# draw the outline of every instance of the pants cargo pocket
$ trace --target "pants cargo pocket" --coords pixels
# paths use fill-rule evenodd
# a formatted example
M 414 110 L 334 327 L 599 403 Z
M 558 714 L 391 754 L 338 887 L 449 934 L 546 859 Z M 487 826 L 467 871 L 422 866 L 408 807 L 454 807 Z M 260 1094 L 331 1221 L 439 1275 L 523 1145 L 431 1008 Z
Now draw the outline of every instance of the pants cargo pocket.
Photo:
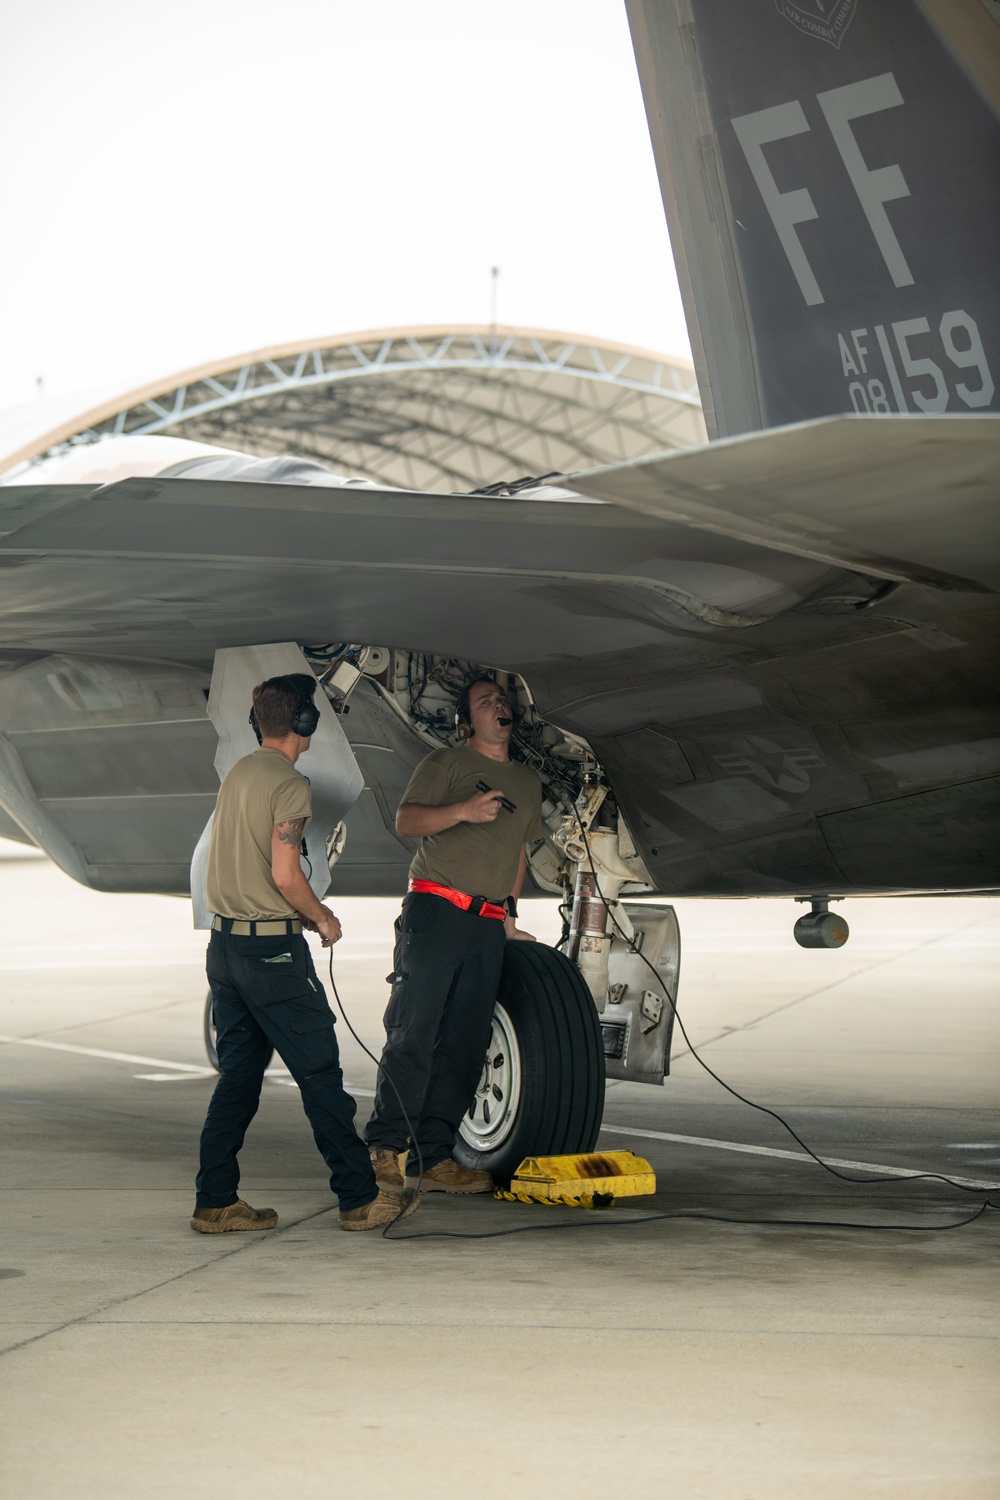
M 324 1000 L 317 1005 L 307 1001 L 295 1000 L 288 1002 L 288 1019 L 290 1029 L 297 1034 L 302 1034 L 318 1031 L 335 1024 L 335 1016 Z

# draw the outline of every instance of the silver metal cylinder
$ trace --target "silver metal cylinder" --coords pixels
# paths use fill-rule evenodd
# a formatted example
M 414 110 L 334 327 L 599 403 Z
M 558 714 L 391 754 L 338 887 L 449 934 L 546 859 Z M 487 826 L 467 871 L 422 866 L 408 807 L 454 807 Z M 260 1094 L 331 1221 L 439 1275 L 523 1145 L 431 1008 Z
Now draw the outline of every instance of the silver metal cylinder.
M 581 867 L 577 872 L 571 918 L 568 954 L 572 962 L 579 962 L 582 939 L 603 939 L 607 936 L 608 914 L 605 904 L 596 893 L 596 880 L 592 871 Z

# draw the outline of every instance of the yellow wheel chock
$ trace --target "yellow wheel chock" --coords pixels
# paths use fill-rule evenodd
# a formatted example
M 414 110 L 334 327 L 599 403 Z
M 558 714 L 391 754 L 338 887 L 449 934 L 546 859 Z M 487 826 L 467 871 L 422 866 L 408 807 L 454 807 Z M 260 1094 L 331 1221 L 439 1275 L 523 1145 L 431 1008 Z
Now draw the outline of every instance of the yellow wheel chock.
M 495 1196 L 498 1200 L 573 1206 L 590 1209 L 611 1207 L 618 1198 L 650 1195 L 656 1192 L 656 1177 L 649 1162 L 629 1151 L 572 1155 L 529 1157 L 522 1161 L 512 1179 L 510 1189 L 495 1189 Z

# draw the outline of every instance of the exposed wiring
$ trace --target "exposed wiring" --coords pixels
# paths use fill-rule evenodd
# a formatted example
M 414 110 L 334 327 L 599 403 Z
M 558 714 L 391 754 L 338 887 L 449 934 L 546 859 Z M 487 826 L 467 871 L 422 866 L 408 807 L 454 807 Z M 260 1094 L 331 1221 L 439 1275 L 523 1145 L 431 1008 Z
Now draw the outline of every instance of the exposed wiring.
M 527 1233 L 603 1227 L 625 1228 L 647 1223 L 684 1219 L 738 1225 L 901 1232 L 942 1233 L 972 1224 L 992 1209 L 1000 1208 L 986 1197 L 974 1213 L 950 1224 L 867 1224 L 858 1222 L 769 1218 L 753 1219 L 685 1211 L 649 1214 L 626 1219 L 608 1220 L 600 1214 L 588 1213 L 587 1218 L 478 1232 L 434 1230 L 392 1236 L 395 1242 L 440 1238 L 471 1240 L 491 1239 Z M 692 1057 L 716 1083 L 739 1102 L 776 1120 L 817 1165 L 839 1180 L 858 1186 L 929 1180 L 940 1181 L 962 1192 L 982 1192 L 937 1172 L 915 1172 L 902 1176 L 855 1177 L 836 1169 L 816 1153 L 778 1111 L 749 1099 L 724 1080 L 702 1057 L 693 1043 L 662 976 L 617 920 L 612 903 L 606 898 L 600 885 L 587 830 L 573 799 L 572 805 L 587 854 L 595 892 L 607 911 L 609 919 L 629 950 L 643 961 L 662 990 Z M 424 1175 L 423 1159 L 417 1134 L 390 1073 L 359 1037 L 346 1011 L 334 978 L 332 946 L 329 955 L 329 977 L 336 1004 L 350 1034 L 389 1084 L 399 1104 L 420 1167 L 416 1196 L 420 1193 Z M 402 1213 L 381 1231 L 386 1239 Z M 559 909 L 565 930 L 568 924 L 563 902 Z M 572 789 L 560 778 L 564 791 L 572 797 Z M 426 674 L 417 701 L 430 674 Z
M 762 1219 L 741 1218 L 688 1211 L 657 1213 L 626 1219 L 608 1219 L 607 1211 L 589 1212 L 586 1219 L 526 1225 L 495 1231 L 472 1232 L 462 1231 L 423 1231 L 396 1236 L 396 1242 L 433 1238 L 488 1239 L 535 1232 L 560 1231 L 582 1228 L 628 1228 L 643 1224 L 668 1220 L 689 1219 L 742 1226 L 783 1227 L 938 1233 L 960 1228 L 975 1222 L 996 1205 L 985 1202 L 974 1213 L 960 1220 L 945 1225 L 909 1224 L 871 1224 L 856 1222 L 768 1218 Z
M 764 1226 L 906 1232 L 943 1232 L 967 1226 L 985 1215 L 988 1210 L 1000 1208 L 987 1197 L 972 1215 L 945 1225 L 867 1224 L 853 1222 L 766 1218 L 750 1219 L 683 1211 L 649 1215 L 611 1222 L 588 1215 L 588 1219 L 525 1226 L 497 1231 L 472 1232 L 452 1231 L 423 1231 L 396 1237 L 402 1239 L 450 1238 L 485 1239 L 523 1233 L 553 1231 L 604 1225 L 608 1227 L 624 1228 L 639 1224 L 676 1219 L 699 1219 L 711 1222 Z M 775 1119 L 819 1166 L 834 1176 L 853 1185 L 894 1183 L 918 1180 L 937 1180 L 962 1191 L 981 1192 L 939 1173 L 915 1172 L 904 1177 L 873 1176 L 866 1178 L 853 1177 L 841 1172 L 823 1160 L 778 1112 L 747 1098 L 721 1078 L 699 1054 L 686 1030 L 675 1001 L 670 995 L 663 978 L 618 922 L 611 903 L 601 889 L 585 824 L 577 812 L 577 821 L 585 847 L 595 890 L 616 930 L 631 951 L 643 960 L 663 992 L 693 1058 L 726 1091 L 742 1103 Z
M 594 881 L 594 888 L 616 931 L 628 946 L 628 950 L 644 963 L 654 977 L 666 997 L 669 1007 L 694 1060 L 729 1094 L 742 1104 L 747 1104 L 751 1110 L 760 1110 L 761 1115 L 768 1115 L 784 1128 L 792 1139 L 824 1170 L 844 1182 L 850 1182 L 864 1186 L 870 1182 L 912 1182 L 922 1179 L 932 1179 L 937 1182 L 946 1182 L 949 1188 L 957 1188 L 963 1193 L 981 1193 L 981 1188 L 971 1188 L 961 1182 L 955 1182 L 953 1178 L 948 1178 L 941 1172 L 912 1172 L 904 1178 L 897 1176 L 878 1178 L 853 1178 L 845 1172 L 840 1172 L 816 1153 L 789 1124 L 784 1116 L 764 1104 L 757 1104 L 755 1100 L 748 1100 L 747 1096 L 721 1078 L 702 1056 L 688 1034 L 679 1012 L 661 976 L 624 929 L 612 909 L 612 901 L 608 901 L 601 888 L 601 884 L 594 866 L 594 859 L 585 826 L 578 820 L 586 849 L 586 856 Z
M 692 1057 L 726 1092 L 749 1107 L 775 1119 L 816 1163 L 829 1173 L 843 1181 L 856 1185 L 889 1184 L 918 1180 L 938 1180 L 963 1192 L 980 1192 L 983 1190 L 960 1183 L 941 1173 L 927 1172 L 915 1172 L 902 1176 L 886 1176 L 856 1177 L 843 1173 L 824 1160 L 810 1147 L 779 1112 L 746 1097 L 728 1083 L 703 1059 L 690 1038 L 675 1002 L 670 995 L 662 976 L 618 922 L 611 902 L 605 897 L 600 885 L 586 828 L 578 815 L 577 820 L 586 850 L 595 890 L 616 930 L 633 954 L 640 958 L 653 975 L 665 997 Z M 987 1200 L 982 1207 L 999 1207 Z
M 646 1223 L 686 1219 L 734 1225 L 931 1233 L 942 1232 L 967 1226 L 998 1206 L 985 1199 L 973 1214 L 949 1224 L 939 1225 L 915 1224 L 868 1224 L 859 1222 L 772 1218 L 754 1219 L 686 1211 L 650 1214 L 624 1219 L 607 1220 L 601 1213 L 588 1212 L 587 1218 L 518 1226 L 500 1230 L 478 1232 L 441 1230 L 411 1232 L 392 1236 L 394 1242 L 440 1238 L 471 1240 L 491 1239 L 529 1233 L 605 1227 L 622 1229 Z M 423 1159 L 417 1134 L 390 1074 L 356 1033 L 335 981 L 332 946 L 328 958 L 329 979 L 338 1010 L 351 1035 L 365 1054 L 375 1063 L 379 1073 L 389 1084 L 399 1104 L 420 1167 L 416 1195 L 420 1194 L 424 1173 Z M 775 1112 L 746 1100 L 703 1064 L 716 1080 L 743 1102 L 770 1114 L 791 1129 Z M 900 1180 L 892 1178 L 873 1178 L 865 1179 L 844 1177 L 846 1181 L 860 1185 Z M 912 1178 L 933 1177 L 957 1187 L 964 1186 L 938 1174 L 914 1173 Z M 842 1176 L 806 1147 L 810 1156 L 836 1176 Z M 381 1237 L 389 1238 L 389 1231 L 402 1217 L 402 1213 L 383 1228 Z M 677 1018 L 676 1007 L 667 996 Z

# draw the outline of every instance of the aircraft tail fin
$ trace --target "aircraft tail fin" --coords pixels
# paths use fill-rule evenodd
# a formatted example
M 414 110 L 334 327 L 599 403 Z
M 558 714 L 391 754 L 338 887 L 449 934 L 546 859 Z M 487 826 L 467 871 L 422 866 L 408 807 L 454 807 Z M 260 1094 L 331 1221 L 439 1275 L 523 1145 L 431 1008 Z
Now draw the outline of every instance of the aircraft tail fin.
M 1000 6 L 987 0 L 664 0 L 625 0 L 710 435 L 722 436 L 844 412 L 996 412 L 1000 407 Z

